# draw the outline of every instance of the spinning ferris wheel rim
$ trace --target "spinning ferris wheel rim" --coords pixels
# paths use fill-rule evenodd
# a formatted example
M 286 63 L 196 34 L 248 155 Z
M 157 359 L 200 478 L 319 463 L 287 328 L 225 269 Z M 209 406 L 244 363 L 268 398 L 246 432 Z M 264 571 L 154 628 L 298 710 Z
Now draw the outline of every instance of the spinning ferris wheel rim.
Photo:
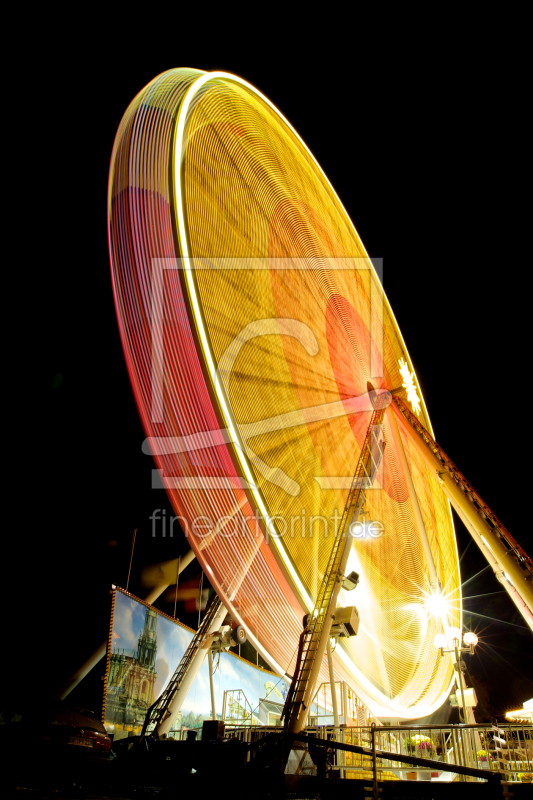
M 203 353 L 222 414 L 235 442 L 240 442 L 240 446 L 233 449 L 249 484 L 254 498 L 263 512 L 265 521 L 272 535 L 277 550 L 295 583 L 308 612 L 314 608 L 314 602 L 310 597 L 278 537 L 262 494 L 257 486 L 233 420 L 233 416 L 229 410 L 229 403 L 217 374 L 217 369 L 202 316 L 191 265 L 194 261 L 188 239 L 185 215 L 185 204 L 183 195 L 182 174 L 183 157 L 186 144 L 184 138 L 188 112 L 195 97 L 203 86 L 218 78 L 232 81 L 242 86 L 254 94 L 270 107 L 297 138 L 315 164 L 343 209 L 356 234 L 357 232 L 345 208 L 326 175 L 301 137 L 291 124 L 270 100 L 252 85 L 238 76 L 219 71 L 203 74 L 191 84 L 183 100 L 178 116 L 173 152 L 173 180 L 175 210 L 178 222 L 177 228 L 180 250 L 190 298 Z M 397 334 L 400 336 L 404 349 L 408 352 L 406 345 L 387 297 L 382 287 L 383 296 L 395 324 Z M 379 277 L 363 243 L 361 242 L 375 278 L 379 281 Z M 430 427 L 430 432 L 434 435 L 423 395 L 420 393 L 424 411 Z M 417 384 L 416 374 L 412 366 Z
M 323 169 L 296 130 L 281 112 L 270 100 L 251 84 L 239 77 L 229 73 L 218 71 L 205 74 L 196 79 L 189 88 L 179 109 L 173 152 L 173 183 L 175 208 L 178 220 L 178 236 L 189 287 L 194 300 L 195 320 L 202 333 L 202 343 L 213 381 L 216 376 L 212 354 L 207 341 L 194 285 L 190 278 L 191 273 L 190 266 L 191 256 L 185 221 L 185 206 L 183 198 L 181 171 L 185 144 L 184 135 L 188 112 L 194 98 L 205 84 L 218 78 L 235 82 L 254 94 L 276 114 L 296 137 L 314 163 L 344 212 L 359 240 L 375 278 L 381 283 L 373 263 L 346 209 Z M 405 352 L 409 352 L 393 311 L 383 287 L 382 288 L 383 297 L 394 322 L 397 334 L 400 338 Z M 420 390 L 420 397 L 429 427 L 429 431 L 434 438 L 434 433 L 423 395 Z M 226 418 L 230 419 L 227 409 L 227 400 L 219 394 L 219 399 L 226 409 Z M 417 385 L 419 384 L 415 369 L 410 358 L 411 369 Z
M 222 72 L 202 74 L 189 85 L 177 113 L 172 151 L 172 187 L 171 202 L 177 222 L 176 231 L 190 305 L 193 312 L 195 326 L 202 351 L 203 361 L 208 373 L 211 387 L 216 397 L 219 410 L 232 437 L 228 449 L 243 472 L 255 500 L 272 535 L 270 541 L 274 541 L 274 549 L 290 576 L 293 588 L 309 612 L 313 608 L 313 602 L 301 578 L 288 555 L 283 542 L 277 536 L 268 506 L 256 481 L 233 421 L 231 405 L 217 376 L 214 356 L 211 349 L 208 332 L 205 327 L 194 278 L 194 257 L 188 236 L 186 217 L 187 211 L 182 179 L 182 168 L 187 144 L 185 136 L 189 111 L 200 90 L 212 81 L 219 79 L 237 84 L 266 104 L 298 140 L 343 210 L 345 219 L 352 228 L 360 243 L 375 279 L 380 280 L 349 216 L 324 172 L 297 132 L 273 104 L 253 86 L 237 76 Z M 348 653 L 339 648 L 337 653 L 346 670 L 356 677 L 357 683 L 366 687 L 374 699 L 385 709 L 385 713 L 397 712 L 399 716 L 405 716 L 406 708 L 380 692 L 376 687 L 352 662 Z M 381 286 L 383 298 L 404 352 L 408 356 L 407 348 L 391 307 Z M 417 717 L 429 713 L 440 706 L 449 692 L 449 686 L 429 707 L 417 706 Z M 266 650 L 250 631 L 250 637 L 255 645 L 280 672 L 285 671 Z M 426 419 L 431 426 L 422 394 L 421 401 Z M 111 209 L 111 174 L 109 200 Z M 457 561 L 457 547 L 455 541 L 455 553 Z
M 254 94 L 270 107 L 274 112 L 293 133 L 313 161 L 339 203 L 357 235 L 355 226 L 327 176 L 302 138 L 291 124 L 271 101 L 252 85 L 238 76 L 220 71 L 203 74 L 191 84 L 183 100 L 178 116 L 173 152 L 173 181 L 175 209 L 178 222 L 177 229 L 182 260 L 192 307 L 194 312 L 196 326 L 210 376 L 225 422 L 235 441 L 241 445 L 233 449 L 248 481 L 252 493 L 263 513 L 278 552 L 295 583 L 308 611 L 313 610 L 314 604 L 292 564 L 271 520 L 267 507 L 261 492 L 256 483 L 229 408 L 229 403 L 217 374 L 217 369 L 206 331 L 194 280 L 191 265 L 194 261 L 188 240 L 181 170 L 186 143 L 184 139 L 188 112 L 195 97 L 206 84 L 218 78 L 232 81 L 242 86 Z M 409 353 L 392 308 L 382 286 L 383 297 L 394 322 L 397 335 L 400 337 L 404 350 Z M 422 392 L 419 390 L 422 404 L 429 427 L 430 433 L 435 436 Z M 380 279 L 362 241 L 361 244 L 376 280 Z M 417 385 L 419 385 L 415 370 L 410 358 L 411 367 Z

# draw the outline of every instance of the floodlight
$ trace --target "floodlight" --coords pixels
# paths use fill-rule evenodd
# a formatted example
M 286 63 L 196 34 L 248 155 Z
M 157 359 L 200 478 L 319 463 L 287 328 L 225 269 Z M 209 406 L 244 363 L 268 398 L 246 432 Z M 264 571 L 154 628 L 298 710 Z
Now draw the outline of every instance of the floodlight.
M 478 638 L 476 634 L 472 631 L 467 631 L 464 635 L 463 639 L 465 644 L 465 645 L 474 647 L 476 646 L 478 642 Z
M 345 576 L 342 584 L 342 588 L 348 591 L 355 589 L 359 582 L 359 574 L 353 570 L 349 575 Z

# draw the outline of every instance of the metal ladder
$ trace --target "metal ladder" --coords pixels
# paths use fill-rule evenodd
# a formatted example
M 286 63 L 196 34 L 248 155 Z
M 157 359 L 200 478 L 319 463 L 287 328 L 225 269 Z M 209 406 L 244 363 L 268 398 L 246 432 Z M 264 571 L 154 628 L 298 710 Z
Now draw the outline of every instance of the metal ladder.
M 199 628 L 187 648 L 173 676 L 165 689 L 148 710 L 143 725 L 142 738 L 146 735 L 149 725 L 154 724 L 156 725 L 164 719 L 170 704 L 188 671 L 194 657 L 201 645 L 214 619 L 218 613 L 222 604 L 217 596 L 207 609 Z
M 354 514 L 362 508 L 365 498 L 365 488 L 370 488 L 374 480 L 383 450 L 382 429 L 381 425 L 385 409 L 385 403 L 378 398 L 371 419 L 366 435 L 340 523 L 331 552 L 324 579 L 319 591 L 313 612 L 308 617 L 308 623 L 301 635 L 294 674 L 286 699 L 282 715 L 285 731 L 294 716 L 299 717 L 307 685 L 315 659 L 316 652 L 337 578 L 347 539 L 346 534 Z

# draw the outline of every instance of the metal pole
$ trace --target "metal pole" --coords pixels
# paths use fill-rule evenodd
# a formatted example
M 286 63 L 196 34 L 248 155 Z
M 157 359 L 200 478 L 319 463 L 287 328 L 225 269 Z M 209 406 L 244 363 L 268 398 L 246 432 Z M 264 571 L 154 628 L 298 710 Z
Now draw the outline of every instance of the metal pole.
M 464 729 L 459 729 L 457 732 L 457 737 L 459 745 L 460 755 L 460 762 L 462 766 L 467 766 L 466 761 L 464 745 Z M 460 775 L 460 781 L 465 782 L 467 779 L 465 775 Z
M 334 738 L 340 740 L 340 729 L 335 680 L 331 646 L 331 637 L 328 637 L 327 648 L 327 653 L 329 672 L 334 722 Z M 340 767 L 343 766 L 344 760 L 344 751 L 337 751 L 335 754 L 335 764 Z
M 327 652 L 329 672 L 333 712 L 335 729 L 339 729 L 339 719 L 337 701 L 334 671 L 331 647 L 331 638 L 328 636 L 327 648 Z
M 465 724 L 467 720 L 466 711 L 466 706 L 463 683 L 463 674 L 461 668 L 462 663 L 460 657 L 457 644 L 455 646 L 456 665 L 457 665 L 458 680 L 460 688 L 463 706 L 462 707 L 462 714 L 460 708 L 460 717 Z
M 131 552 L 130 561 L 127 580 L 126 587 L 126 591 L 128 591 L 130 576 L 133 556 L 136 537 L 137 529 L 135 529 L 133 534 Z
M 176 579 L 175 594 L 174 615 L 174 619 L 176 619 L 176 612 L 178 593 L 178 588 L 180 569 L 181 557 L 178 558 L 177 570 Z
M 379 800 L 379 793 L 377 777 L 376 747 L 375 738 L 375 723 L 372 723 L 371 730 L 372 754 L 373 783 L 373 796 L 374 800 Z
M 214 689 L 213 666 L 212 651 L 211 646 L 208 651 L 208 661 L 210 684 L 211 701 L 212 713 L 212 719 L 215 720 L 217 719 L 216 714 L 215 693 Z
M 198 629 L 200 626 L 201 616 L 202 596 L 203 582 L 203 578 L 204 574 L 202 569 L 200 584 L 199 587 L 198 615 Z

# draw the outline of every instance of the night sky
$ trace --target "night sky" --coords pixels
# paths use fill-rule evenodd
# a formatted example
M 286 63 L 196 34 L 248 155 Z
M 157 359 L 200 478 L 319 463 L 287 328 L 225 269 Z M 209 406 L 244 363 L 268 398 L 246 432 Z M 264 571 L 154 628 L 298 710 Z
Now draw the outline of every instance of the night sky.
M 525 512 L 525 475 L 521 462 L 528 397 L 523 387 L 524 362 L 529 356 L 526 335 L 525 257 L 519 246 L 519 145 L 500 120 L 507 103 L 501 86 L 435 70 L 430 81 L 421 81 L 418 68 L 394 70 L 379 79 L 370 61 L 339 70 L 289 59 L 280 64 L 176 50 L 170 59 L 112 63 L 103 68 L 81 58 L 64 92 L 36 91 L 32 111 L 40 129 L 40 194 L 27 196 L 35 216 L 33 285 L 36 308 L 27 322 L 35 332 L 27 370 L 32 410 L 17 478 L 24 483 L 11 532 L 8 586 L 16 668 L 4 662 L 7 678 L 2 681 L 2 707 L 15 707 L 37 693 L 43 702 L 107 636 L 111 583 L 126 585 L 133 530 L 138 529 L 129 589 L 141 597 L 140 567 L 187 552 L 185 538 L 152 537 L 150 516 L 157 508 L 173 514 L 164 492 L 150 489 L 152 460 L 141 453 L 143 435 L 123 359 L 114 310 L 107 245 L 106 212 L 107 175 L 114 134 L 129 102 L 155 75 L 175 65 L 240 74 L 272 100 L 299 132 L 338 192 L 371 257 L 384 259 L 384 286 L 404 336 L 425 397 L 438 442 L 525 549 L 533 551 L 533 543 Z M 481 638 L 478 652 L 466 661 L 481 700 L 478 719 L 502 714 L 533 696 L 533 650 L 531 633 L 460 522 L 456 520 L 467 621 Z M 78 703 L 93 708 L 100 702 L 102 686 L 99 667 L 74 695 Z M 178 617 L 195 628 L 198 617 L 178 603 Z M 197 583 L 201 571 L 194 561 L 180 580 Z M 173 603 L 161 600 L 158 607 L 172 615 Z M 51 68 L 48 84 L 59 77 Z

